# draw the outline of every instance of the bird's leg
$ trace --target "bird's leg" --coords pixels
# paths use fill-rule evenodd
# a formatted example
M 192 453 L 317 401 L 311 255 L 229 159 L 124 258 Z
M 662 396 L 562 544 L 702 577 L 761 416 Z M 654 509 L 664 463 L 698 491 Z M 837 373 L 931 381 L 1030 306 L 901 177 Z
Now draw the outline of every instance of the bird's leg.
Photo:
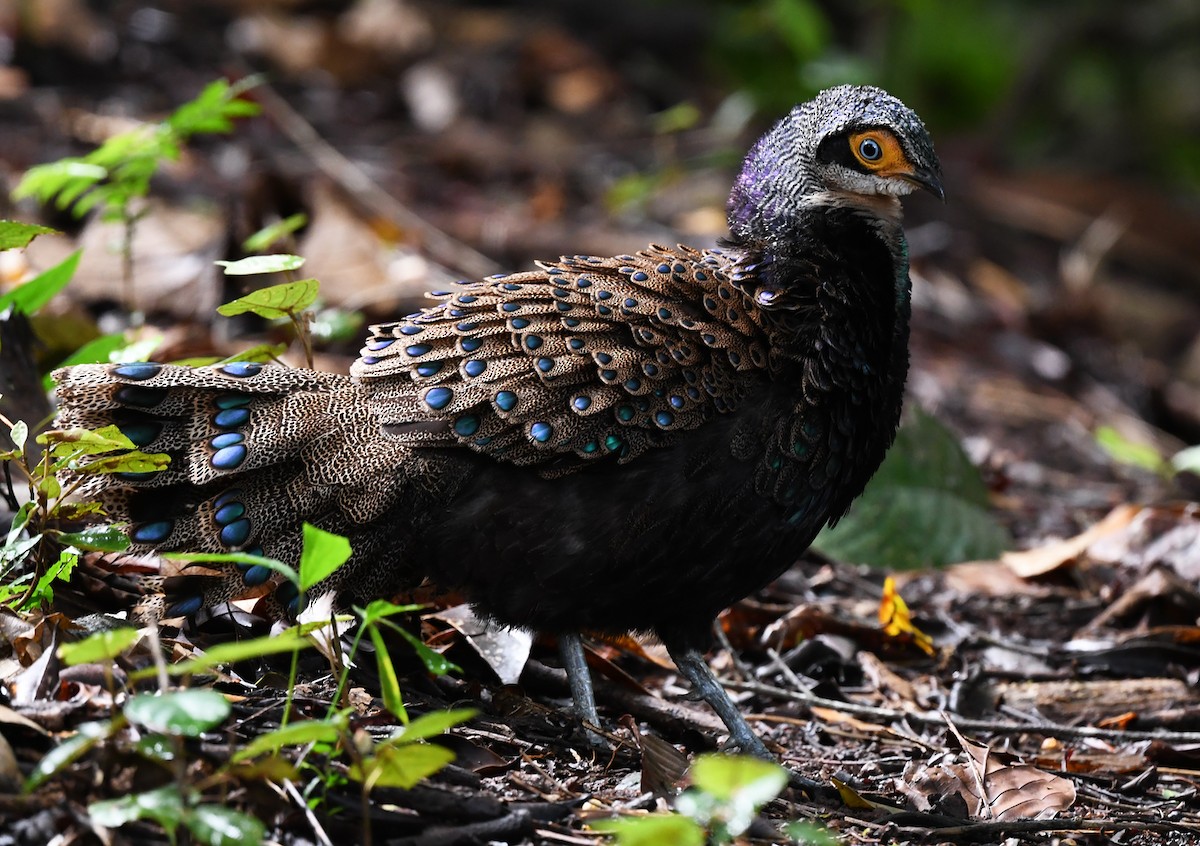
M 694 691 L 709 704 L 729 729 L 731 742 L 743 752 L 765 760 L 777 761 L 776 757 L 768 751 L 763 743 L 753 731 L 739 710 L 719 683 L 702 655 L 695 648 L 677 649 L 668 645 L 668 652 L 682 674 L 688 679 Z
M 560 653 L 567 676 L 577 716 L 584 722 L 598 727 L 600 724 L 589 670 L 587 666 L 583 645 L 579 634 L 575 633 L 560 634 L 558 640 Z M 599 738 L 589 730 L 586 734 L 590 742 L 598 742 Z

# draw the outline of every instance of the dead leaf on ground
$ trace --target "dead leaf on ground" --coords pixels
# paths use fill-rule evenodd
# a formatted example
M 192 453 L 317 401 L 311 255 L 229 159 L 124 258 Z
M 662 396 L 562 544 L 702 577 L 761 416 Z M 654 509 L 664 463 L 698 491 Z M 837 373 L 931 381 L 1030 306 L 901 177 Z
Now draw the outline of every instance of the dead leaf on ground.
M 1053 542 L 1025 551 L 1004 553 L 1001 559 L 1013 572 L 1024 578 L 1032 578 L 1049 573 L 1070 562 L 1082 554 L 1093 544 L 1128 527 L 1142 509 L 1137 505 L 1123 504 L 1113 509 L 1105 518 L 1085 531 L 1071 538 Z
M 498 626 L 488 623 L 475 615 L 469 605 L 463 604 L 431 614 L 426 617 L 443 621 L 461 633 L 469 645 L 481 656 L 503 684 L 508 685 L 517 683 L 529 657 L 532 645 L 532 636 L 525 630 Z
M 947 720 L 950 729 L 959 740 L 966 756 L 932 765 L 923 765 L 897 782 L 897 787 L 908 796 L 921 811 L 929 811 L 948 794 L 958 794 L 965 802 L 971 819 L 1009 821 L 1023 819 L 1049 819 L 1072 806 L 1076 798 L 1076 789 L 1070 780 L 1022 762 L 1008 762 L 1008 756 L 996 755 L 985 745 L 967 739 Z

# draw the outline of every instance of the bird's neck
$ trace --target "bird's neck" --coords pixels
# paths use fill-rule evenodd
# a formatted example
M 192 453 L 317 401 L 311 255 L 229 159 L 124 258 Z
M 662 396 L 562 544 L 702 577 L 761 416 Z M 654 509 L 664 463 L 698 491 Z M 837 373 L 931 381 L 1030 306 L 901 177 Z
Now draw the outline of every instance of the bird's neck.
M 768 456 L 769 462 L 759 482 L 760 493 L 776 501 L 790 523 L 814 534 L 820 526 L 808 523 L 812 503 L 792 496 L 795 485 L 782 483 L 796 473 L 830 480 L 822 488 L 830 516 L 841 516 L 880 463 L 897 430 L 908 367 L 910 292 L 906 243 L 898 226 L 846 206 L 827 206 L 799 220 L 790 237 L 742 243 L 744 264 L 757 268 L 742 281 L 743 291 L 760 305 L 755 317 L 769 338 L 771 377 L 766 400 L 776 418 L 769 442 L 795 446 Z M 763 291 L 773 294 L 765 306 L 761 301 Z

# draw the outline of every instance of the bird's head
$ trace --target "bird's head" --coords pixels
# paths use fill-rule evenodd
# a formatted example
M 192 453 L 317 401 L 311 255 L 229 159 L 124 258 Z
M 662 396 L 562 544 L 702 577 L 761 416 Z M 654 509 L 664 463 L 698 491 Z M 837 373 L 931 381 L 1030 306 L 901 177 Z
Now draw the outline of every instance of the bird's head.
M 736 238 L 775 241 L 785 237 L 807 212 L 818 206 L 852 206 L 881 217 L 899 219 L 898 198 L 922 187 L 942 199 L 941 168 L 926 128 L 916 114 L 895 97 L 876 87 L 847 85 L 828 89 L 794 109 L 755 144 L 747 155 L 728 201 L 728 216 L 731 232 Z

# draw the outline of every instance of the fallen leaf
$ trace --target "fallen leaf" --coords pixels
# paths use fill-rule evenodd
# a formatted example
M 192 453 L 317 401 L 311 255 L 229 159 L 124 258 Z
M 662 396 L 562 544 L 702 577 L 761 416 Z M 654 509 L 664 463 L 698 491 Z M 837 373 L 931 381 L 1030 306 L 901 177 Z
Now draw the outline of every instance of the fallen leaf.
M 1030 550 L 1003 553 L 1001 559 L 1013 572 L 1025 579 L 1047 574 L 1072 561 L 1088 549 L 1094 543 L 1127 527 L 1142 509 L 1140 505 L 1122 504 L 1113 509 L 1104 519 L 1072 538 L 1053 542 Z

